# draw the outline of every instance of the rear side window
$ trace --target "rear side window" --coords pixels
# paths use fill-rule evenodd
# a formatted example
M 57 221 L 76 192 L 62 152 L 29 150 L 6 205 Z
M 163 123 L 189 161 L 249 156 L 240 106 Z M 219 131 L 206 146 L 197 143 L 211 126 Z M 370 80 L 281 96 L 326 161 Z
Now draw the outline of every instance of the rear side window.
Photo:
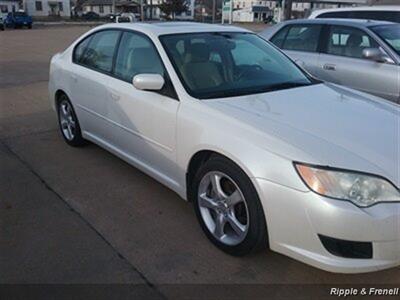
M 400 23 L 400 12 L 394 11 L 342 11 L 340 12 L 329 12 L 318 15 L 317 18 L 347 18 L 358 19 L 377 20 L 395 22 Z
M 113 58 L 120 32 L 112 30 L 108 30 L 93 34 L 88 44 L 85 48 L 79 59 L 79 63 L 94 69 L 101 71 L 107 72 L 111 72 L 113 62 Z M 78 48 L 77 48 L 75 52 L 78 52 Z
M 323 13 L 317 16 L 317 18 L 352 18 L 351 16 L 351 12 L 349 11 L 341 11 L 339 12 L 331 12 Z
M 317 52 L 322 25 L 309 25 L 298 25 L 290 26 L 281 46 L 282 49 L 289 50 L 309 52 Z
M 286 37 L 288 30 L 290 26 L 286 26 L 280 30 L 272 37 L 270 41 L 275 45 L 280 48 L 282 48 L 283 43 Z
M 81 62 L 83 55 L 83 54 L 87 47 L 91 38 L 91 36 L 90 36 L 79 43 L 78 46 L 77 45 L 73 54 L 73 62 L 77 63 L 81 63 Z

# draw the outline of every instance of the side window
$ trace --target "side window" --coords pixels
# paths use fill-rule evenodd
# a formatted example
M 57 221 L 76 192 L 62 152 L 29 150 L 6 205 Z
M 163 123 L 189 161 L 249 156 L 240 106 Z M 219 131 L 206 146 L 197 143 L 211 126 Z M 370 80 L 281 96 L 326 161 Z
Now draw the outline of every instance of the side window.
M 280 30 L 272 37 L 270 41 L 277 46 L 277 47 L 282 48 L 283 43 L 286 36 L 287 32 L 290 27 L 291 26 L 286 26 Z
M 120 32 L 118 31 L 107 30 L 94 34 L 91 38 L 89 43 L 80 60 L 80 63 L 85 65 L 89 67 L 97 69 L 101 71 L 110 72 L 112 68 L 113 58 L 114 53 Z
M 118 52 L 114 71 L 115 75 L 122 79 L 130 82 L 135 75 L 143 73 L 159 74 L 164 76 L 164 69 L 156 49 L 152 43 L 148 38 L 141 35 L 129 32 L 125 32 L 122 37 Z
M 75 48 L 73 55 L 73 62 L 80 63 L 81 63 L 83 53 L 84 53 L 90 41 L 91 37 L 90 35 L 89 37 L 80 42 Z
M 291 26 L 282 45 L 282 48 L 288 50 L 300 51 L 309 52 L 317 52 L 320 34 L 323 25 L 294 25 L 296 26 Z
M 352 12 L 350 11 L 339 11 L 337 12 L 329 12 L 318 15 L 317 18 L 352 18 Z
M 355 28 L 339 26 L 332 26 L 328 37 L 327 54 L 357 58 L 362 58 L 362 53 L 365 48 L 379 48 L 379 45 L 366 33 L 361 30 Z

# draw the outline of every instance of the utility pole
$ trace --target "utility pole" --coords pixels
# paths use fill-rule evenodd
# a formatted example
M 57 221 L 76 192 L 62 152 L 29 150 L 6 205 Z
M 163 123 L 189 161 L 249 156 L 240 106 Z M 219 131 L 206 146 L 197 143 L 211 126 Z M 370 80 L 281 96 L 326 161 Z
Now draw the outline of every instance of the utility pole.
M 150 20 L 152 20 L 153 16 L 153 0 L 150 0 Z
M 289 20 L 291 17 L 292 8 L 292 4 L 293 0 L 284 0 L 282 5 L 283 7 L 283 12 L 284 20 Z
M 212 23 L 215 23 L 216 13 L 216 0 L 213 0 L 212 9 Z
M 112 10 L 113 14 L 116 14 L 116 7 L 115 9 L 116 6 L 115 1 L 117 0 L 112 0 Z
M 140 15 L 141 21 L 144 21 L 144 0 L 140 0 Z

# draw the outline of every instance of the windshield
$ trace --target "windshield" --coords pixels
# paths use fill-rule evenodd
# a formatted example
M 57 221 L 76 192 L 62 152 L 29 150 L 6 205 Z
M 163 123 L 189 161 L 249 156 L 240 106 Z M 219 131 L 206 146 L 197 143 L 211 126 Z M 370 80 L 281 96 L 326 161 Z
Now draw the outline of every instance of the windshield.
M 28 15 L 26 13 L 22 12 L 16 12 L 15 11 L 14 16 L 19 17 L 25 17 Z
M 310 78 L 283 54 L 257 35 L 248 33 L 236 33 L 217 32 L 213 33 L 199 33 L 166 35 L 159 37 L 176 71 L 188 93 L 195 98 L 204 99 L 227 97 L 259 93 L 308 85 L 315 82 Z
M 400 55 L 400 25 L 394 24 L 396 25 L 387 25 L 375 26 L 371 28 L 374 32 L 384 40 L 395 51 Z

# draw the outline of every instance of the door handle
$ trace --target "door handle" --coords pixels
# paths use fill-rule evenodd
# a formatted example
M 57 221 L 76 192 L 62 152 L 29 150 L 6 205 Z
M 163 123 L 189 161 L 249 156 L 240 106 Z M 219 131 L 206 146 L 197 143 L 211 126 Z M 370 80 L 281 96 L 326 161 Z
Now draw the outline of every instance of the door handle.
M 120 98 L 121 97 L 117 94 L 110 92 L 110 96 L 114 101 L 118 101 Z
M 336 65 L 332 64 L 325 64 L 323 67 L 324 70 L 335 71 L 336 69 Z

